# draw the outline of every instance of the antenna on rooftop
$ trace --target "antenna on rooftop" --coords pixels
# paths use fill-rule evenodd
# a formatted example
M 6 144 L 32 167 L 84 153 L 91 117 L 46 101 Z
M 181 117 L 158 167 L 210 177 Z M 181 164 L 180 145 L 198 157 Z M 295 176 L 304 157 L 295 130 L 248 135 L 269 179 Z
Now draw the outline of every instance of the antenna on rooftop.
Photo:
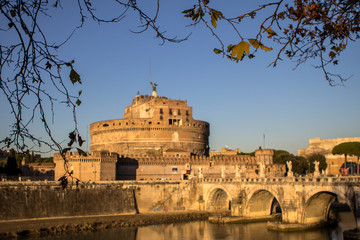
M 263 149 L 265 149 L 265 133 L 263 133 Z
M 89 132 L 89 126 L 87 126 L 87 130 L 86 139 L 86 149 L 89 153 L 88 141 L 89 142 L 88 140 Z
M 149 96 L 151 96 L 151 60 L 149 63 Z

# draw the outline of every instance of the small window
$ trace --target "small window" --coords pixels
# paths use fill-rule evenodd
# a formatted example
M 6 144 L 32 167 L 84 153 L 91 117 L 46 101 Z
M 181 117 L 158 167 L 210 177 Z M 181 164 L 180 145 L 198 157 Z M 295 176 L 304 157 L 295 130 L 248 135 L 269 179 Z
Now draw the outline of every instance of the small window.
M 186 112 L 186 116 L 189 116 L 189 113 L 187 109 Z
M 160 114 L 163 114 L 163 110 L 164 109 L 160 108 Z
M 172 167 L 172 171 L 173 173 L 178 171 L 178 168 L 176 167 Z
M 150 125 L 153 123 L 150 121 L 147 123 Z
M 160 120 L 163 120 L 163 116 L 160 116 Z
M 172 115 L 172 109 L 169 109 L 169 114 Z
M 110 126 L 106 123 L 107 124 L 103 124 L 103 127 L 107 127 Z
M 181 115 L 181 112 L 179 108 L 178 113 L 178 115 Z

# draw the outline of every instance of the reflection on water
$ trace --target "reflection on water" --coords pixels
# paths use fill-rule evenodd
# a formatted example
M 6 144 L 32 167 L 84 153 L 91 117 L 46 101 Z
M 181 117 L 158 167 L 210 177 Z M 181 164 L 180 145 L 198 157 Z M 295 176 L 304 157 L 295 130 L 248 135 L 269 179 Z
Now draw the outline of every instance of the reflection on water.
M 153 225 L 136 228 L 120 228 L 110 229 L 93 232 L 84 232 L 68 234 L 64 234 L 56 236 L 48 236 L 44 238 L 35 238 L 38 239 L 45 239 L 84 240 L 107 239 L 112 240 L 123 239 L 138 240 L 142 239 L 151 240 L 163 240 L 174 239 L 183 240 L 194 239 L 217 240 L 233 240 L 237 239 L 256 240 L 322 240 L 342 240 L 342 231 L 355 228 L 355 220 L 350 212 L 346 212 L 339 215 L 341 221 L 337 228 L 325 228 L 316 230 L 297 232 L 280 232 L 268 231 L 265 223 L 231 224 L 215 224 L 204 221 L 199 221 L 186 223 L 166 224 Z

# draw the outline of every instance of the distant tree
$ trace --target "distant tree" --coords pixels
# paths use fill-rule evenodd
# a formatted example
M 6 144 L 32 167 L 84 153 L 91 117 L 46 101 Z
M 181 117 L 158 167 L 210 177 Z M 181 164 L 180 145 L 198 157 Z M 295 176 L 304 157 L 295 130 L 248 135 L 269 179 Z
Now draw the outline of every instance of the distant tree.
M 284 150 L 274 150 L 274 163 L 279 164 L 286 164 L 286 162 L 289 156 L 288 156 L 290 153 Z
M 310 172 L 314 172 L 315 168 L 315 166 L 314 162 L 317 161 L 319 162 L 319 167 L 320 173 L 322 170 L 326 170 L 327 166 L 326 157 L 320 154 L 312 154 L 314 155 L 310 155 L 307 159 L 310 165 L 310 169 L 309 170 Z
M 244 155 L 251 156 L 255 156 L 255 152 L 246 153 L 244 152 L 239 152 L 235 155 Z
M 292 163 L 292 171 L 297 174 L 299 175 L 303 175 L 306 174 L 308 167 L 307 160 L 303 157 L 296 156 L 286 151 L 282 150 L 275 150 L 274 153 L 274 163 L 279 164 L 286 164 L 287 161 L 291 161 Z
M 331 153 L 336 154 L 345 155 L 345 163 L 344 165 L 346 168 L 347 164 L 347 156 L 357 156 L 357 173 L 359 173 L 359 166 L 360 148 L 360 142 L 347 142 L 336 145 L 333 149 Z
M 40 158 L 36 159 L 36 162 L 46 163 L 50 163 L 53 162 L 53 157 L 49 157 L 45 158 Z
M 5 173 L 9 176 L 13 176 L 18 174 L 19 172 L 19 171 L 16 159 L 16 154 L 14 149 L 11 149 L 10 152 L 9 156 L 8 156 L 6 165 L 5 166 Z

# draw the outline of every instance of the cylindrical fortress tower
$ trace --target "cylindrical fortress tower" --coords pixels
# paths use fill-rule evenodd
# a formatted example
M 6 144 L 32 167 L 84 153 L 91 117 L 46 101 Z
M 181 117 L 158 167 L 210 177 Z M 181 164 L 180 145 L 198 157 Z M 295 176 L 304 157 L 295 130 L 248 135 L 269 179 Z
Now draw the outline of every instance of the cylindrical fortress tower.
M 115 152 L 121 155 L 137 154 L 156 155 L 162 155 L 164 151 L 173 150 L 187 152 L 193 155 L 208 155 L 210 127 L 208 122 L 194 120 L 192 116 L 192 107 L 187 106 L 187 102 L 182 100 L 175 100 L 162 97 L 143 95 L 137 95 L 133 100 L 131 105 L 125 108 L 124 119 L 101 121 L 90 124 L 90 130 L 91 142 L 90 151 L 102 151 Z

